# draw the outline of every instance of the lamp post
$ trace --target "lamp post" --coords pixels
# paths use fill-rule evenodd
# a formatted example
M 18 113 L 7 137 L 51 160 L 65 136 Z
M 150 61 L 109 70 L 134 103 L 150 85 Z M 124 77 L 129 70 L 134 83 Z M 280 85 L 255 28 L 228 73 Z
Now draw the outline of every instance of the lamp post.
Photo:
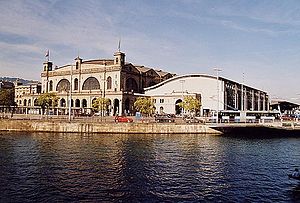
M 217 79 L 217 83 L 216 81 L 217 85 L 217 108 L 216 112 L 217 110 L 216 120 L 216 124 L 218 124 L 219 115 L 218 117 L 219 111 L 219 72 L 223 70 L 222 69 L 216 68 L 212 69 L 215 71 L 216 71 Z
M 71 110 L 72 96 L 72 76 L 73 72 L 72 74 L 73 69 L 73 65 L 71 63 L 70 78 L 70 83 L 69 98 L 69 121 L 71 121 Z
M 182 96 L 181 94 L 182 98 L 182 104 L 184 101 L 184 95 L 183 90 L 183 86 L 185 82 L 185 80 L 179 80 L 179 81 L 181 84 L 181 90 Z M 182 105 L 182 118 L 184 118 L 184 108 Z

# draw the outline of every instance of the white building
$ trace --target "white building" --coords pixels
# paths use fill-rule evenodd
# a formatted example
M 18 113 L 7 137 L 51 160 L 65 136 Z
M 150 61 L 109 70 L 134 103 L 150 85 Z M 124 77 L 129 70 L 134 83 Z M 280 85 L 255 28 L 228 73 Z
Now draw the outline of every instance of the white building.
M 175 114 L 181 114 L 181 108 L 177 105 L 182 101 L 184 97 L 189 95 L 197 98 L 200 100 L 201 106 L 200 115 L 203 116 L 208 115 L 214 111 L 238 110 L 247 111 L 267 111 L 269 108 L 268 96 L 266 92 L 250 87 L 246 85 L 229 80 L 222 77 L 218 77 L 202 74 L 188 74 L 186 75 L 176 76 L 151 87 L 145 88 L 145 95 L 153 98 L 157 112 L 161 112 Z

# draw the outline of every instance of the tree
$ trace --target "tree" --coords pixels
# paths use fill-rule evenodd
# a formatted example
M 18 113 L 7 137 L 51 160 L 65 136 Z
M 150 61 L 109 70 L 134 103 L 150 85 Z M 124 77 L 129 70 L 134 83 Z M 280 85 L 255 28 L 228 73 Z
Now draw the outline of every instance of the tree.
M 201 100 L 191 96 L 185 96 L 183 102 L 179 103 L 179 106 L 186 110 L 187 111 L 191 114 L 193 114 L 200 110 L 201 105 L 200 101 Z
M 47 110 L 48 112 L 49 107 L 56 107 L 58 104 L 59 97 L 55 94 L 57 93 L 44 93 L 40 95 L 37 99 L 37 103 L 43 110 L 43 112 L 46 108 Z
M 14 99 L 14 89 L 1 89 L 0 92 L 0 106 L 14 106 L 16 105 Z
M 134 103 L 134 108 L 141 113 L 146 115 L 148 116 L 154 113 L 155 109 L 154 104 L 151 98 L 141 97 L 139 97 Z
M 17 106 L 17 105 L 14 100 L 15 98 L 14 89 L 0 89 L 0 106 L 2 107 L 6 106 L 7 107 L 6 110 L 10 111 L 11 113 L 11 117 L 13 117 L 13 114 L 15 110 L 15 106 Z M 1 111 L 5 111 L 5 108 L 1 109 Z
M 104 111 L 105 113 L 108 109 L 108 105 L 109 107 L 110 100 L 107 98 L 100 97 L 93 101 L 92 105 L 93 109 L 97 111 L 102 112 L 102 115 L 105 115 Z

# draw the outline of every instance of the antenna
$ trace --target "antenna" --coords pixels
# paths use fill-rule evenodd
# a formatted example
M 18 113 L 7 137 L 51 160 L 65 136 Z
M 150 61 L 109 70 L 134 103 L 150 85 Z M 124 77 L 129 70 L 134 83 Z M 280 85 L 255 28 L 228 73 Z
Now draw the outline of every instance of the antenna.
M 118 46 L 118 52 L 120 52 L 121 40 L 119 37 Z

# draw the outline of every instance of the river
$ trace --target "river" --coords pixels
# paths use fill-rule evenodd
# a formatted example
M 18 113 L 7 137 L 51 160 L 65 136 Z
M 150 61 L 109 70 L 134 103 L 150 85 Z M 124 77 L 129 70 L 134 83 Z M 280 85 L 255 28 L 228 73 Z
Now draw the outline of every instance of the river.
M 300 165 L 300 138 L 291 137 L 287 138 L 279 137 L 274 138 L 240 137 L 204 135 L 112 135 L 96 134 L 92 135 L 82 134 L 12 133 L 0 132 L 0 202 L 77 202 L 81 201 L 94 202 L 300 202 L 300 181 L 289 180 L 287 175 Z

